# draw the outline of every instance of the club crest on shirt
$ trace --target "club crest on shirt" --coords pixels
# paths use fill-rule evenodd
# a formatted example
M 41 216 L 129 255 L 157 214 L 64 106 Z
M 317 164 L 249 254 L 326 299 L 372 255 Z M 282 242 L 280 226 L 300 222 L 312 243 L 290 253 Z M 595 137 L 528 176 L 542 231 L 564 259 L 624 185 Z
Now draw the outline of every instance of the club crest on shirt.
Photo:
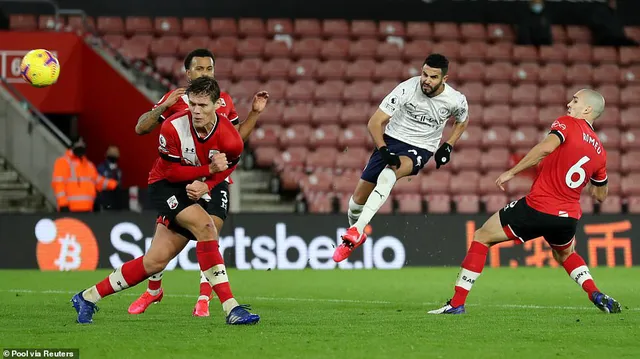
M 224 99 L 224 98 L 221 97 L 219 100 L 220 100 L 220 103 L 221 107 L 226 107 L 226 103 Z
M 218 153 L 219 153 L 219 151 L 214 149 L 210 149 L 208 155 L 209 160 L 212 160 L 213 156 Z

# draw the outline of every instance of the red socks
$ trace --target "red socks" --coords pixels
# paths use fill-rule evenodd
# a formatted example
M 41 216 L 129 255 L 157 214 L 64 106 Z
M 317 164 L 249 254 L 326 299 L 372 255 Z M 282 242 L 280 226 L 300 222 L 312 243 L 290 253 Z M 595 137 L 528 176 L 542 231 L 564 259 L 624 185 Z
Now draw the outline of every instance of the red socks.
M 143 281 L 149 277 L 144 268 L 143 261 L 143 257 L 139 257 L 135 259 L 127 262 L 117 269 L 106 278 L 96 285 L 96 288 L 100 297 L 104 297 L 136 285 Z
M 599 292 L 599 290 L 596 286 L 594 281 L 585 262 L 581 256 L 574 252 L 563 262 L 563 266 L 571 278 L 579 284 L 588 295 L 590 300 L 592 300 L 592 294 L 595 292 Z
M 473 241 L 466 256 L 462 262 L 461 269 L 455 288 L 455 292 L 450 304 L 453 307 L 457 307 L 463 305 L 471 288 L 483 270 L 489 248 L 480 242 Z
M 204 242 L 198 242 L 196 245 L 196 255 L 201 269 L 213 289 L 218 297 L 221 303 L 223 303 L 229 299 L 233 298 L 229 283 L 225 265 L 222 256 L 219 251 L 218 241 L 208 241 Z M 201 284 L 201 294 L 203 289 Z

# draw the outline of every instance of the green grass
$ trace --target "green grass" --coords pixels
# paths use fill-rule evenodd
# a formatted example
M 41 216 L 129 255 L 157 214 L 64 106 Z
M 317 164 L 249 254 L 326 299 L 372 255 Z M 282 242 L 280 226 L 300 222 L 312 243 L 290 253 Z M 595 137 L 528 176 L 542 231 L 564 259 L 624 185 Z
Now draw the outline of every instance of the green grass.
M 241 303 L 250 303 L 263 320 L 257 326 L 237 327 L 224 325 L 224 316 L 216 299 L 212 300 L 212 317 L 196 319 L 190 315 L 197 296 L 199 279 L 198 272 L 177 271 L 165 273 L 164 284 L 166 294 L 162 303 L 153 306 L 144 314 L 136 316 L 127 315 L 127 306 L 145 289 L 144 284 L 103 300 L 91 326 L 75 324 L 75 313 L 69 301 L 72 294 L 102 279 L 108 272 L 70 272 L 0 271 L 0 343 L 3 347 L 80 348 L 81 358 L 259 358 L 403 358 L 640 358 L 640 268 L 593 268 L 592 272 L 599 287 L 622 303 L 623 314 L 606 315 L 593 306 L 579 287 L 560 269 L 510 268 L 486 269 L 469 296 L 466 316 L 430 316 L 425 311 L 438 307 L 451 296 L 458 268 L 412 268 L 395 271 L 231 271 L 230 277 L 235 294 Z

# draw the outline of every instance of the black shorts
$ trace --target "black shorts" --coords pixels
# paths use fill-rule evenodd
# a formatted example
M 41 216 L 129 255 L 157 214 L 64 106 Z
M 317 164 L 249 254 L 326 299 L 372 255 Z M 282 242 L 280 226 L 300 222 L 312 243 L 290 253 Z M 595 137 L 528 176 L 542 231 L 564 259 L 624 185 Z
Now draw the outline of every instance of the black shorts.
M 540 237 L 543 237 L 553 249 L 560 250 L 568 248 L 573 242 L 577 227 L 578 220 L 570 217 L 560 217 L 540 212 L 532 208 L 527 203 L 524 197 L 516 201 L 512 202 L 499 211 L 500 221 L 504 231 L 510 239 L 516 239 L 523 242 Z
M 162 224 L 190 240 L 195 240 L 195 238 L 189 231 L 175 223 L 175 218 L 180 211 L 195 203 L 197 203 L 187 197 L 185 186 L 190 182 L 181 183 L 177 184 L 166 181 L 160 181 L 149 185 L 149 196 L 152 202 L 158 211 L 158 214 L 156 223 Z M 228 215 L 229 201 L 229 182 L 223 181 L 210 191 L 211 199 L 209 202 L 202 199 L 197 202 L 209 214 L 218 217 L 224 221 Z M 171 209 L 171 204 L 177 201 L 177 205 L 174 204 L 175 208 Z M 175 201 L 171 198 L 175 196 Z

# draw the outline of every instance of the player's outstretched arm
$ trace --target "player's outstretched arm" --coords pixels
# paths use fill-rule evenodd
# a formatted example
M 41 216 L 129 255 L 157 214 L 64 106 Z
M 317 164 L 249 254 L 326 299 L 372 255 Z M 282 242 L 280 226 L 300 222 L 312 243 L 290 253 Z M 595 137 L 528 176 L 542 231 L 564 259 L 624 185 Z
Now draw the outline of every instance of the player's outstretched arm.
M 245 121 L 244 121 L 236 127 L 241 136 L 243 141 L 247 140 L 255 127 L 257 121 L 261 114 L 264 110 L 266 106 L 269 96 L 268 91 L 261 91 L 254 95 L 252 104 L 252 108 L 247 117 Z
M 464 132 L 468 126 L 468 121 L 464 121 L 462 122 L 454 122 L 453 127 L 453 131 L 451 135 L 447 141 L 446 142 L 450 144 L 452 146 L 454 146 L 456 142 L 457 142 Z
M 389 120 L 390 120 L 391 116 L 385 113 L 381 110 L 377 109 L 370 119 L 367 126 L 370 134 L 377 148 L 385 147 L 386 145 L 383 135 L 384 135 L 384 127 Z
M 555 150 L 561 143 L 560 138 L 554 134 L 548 134 L 545 139 L 531 149 L 523 159 L 515 166 L 501 175 L 496 181 L 496 185 L 504 191 L 503 184 L 510 180 L 516 175 L 521 172 L 538 164 L 543 159 Z
M 160 105 L 152 110 L 145 113 L 140 116 L 136 125 L 135 130 L 136 134 L 140 135 L 144 135 L 152 132 L 154 128 L 160 124 L 159 120 L 161 115 L 167 109 L 166 105 Z

